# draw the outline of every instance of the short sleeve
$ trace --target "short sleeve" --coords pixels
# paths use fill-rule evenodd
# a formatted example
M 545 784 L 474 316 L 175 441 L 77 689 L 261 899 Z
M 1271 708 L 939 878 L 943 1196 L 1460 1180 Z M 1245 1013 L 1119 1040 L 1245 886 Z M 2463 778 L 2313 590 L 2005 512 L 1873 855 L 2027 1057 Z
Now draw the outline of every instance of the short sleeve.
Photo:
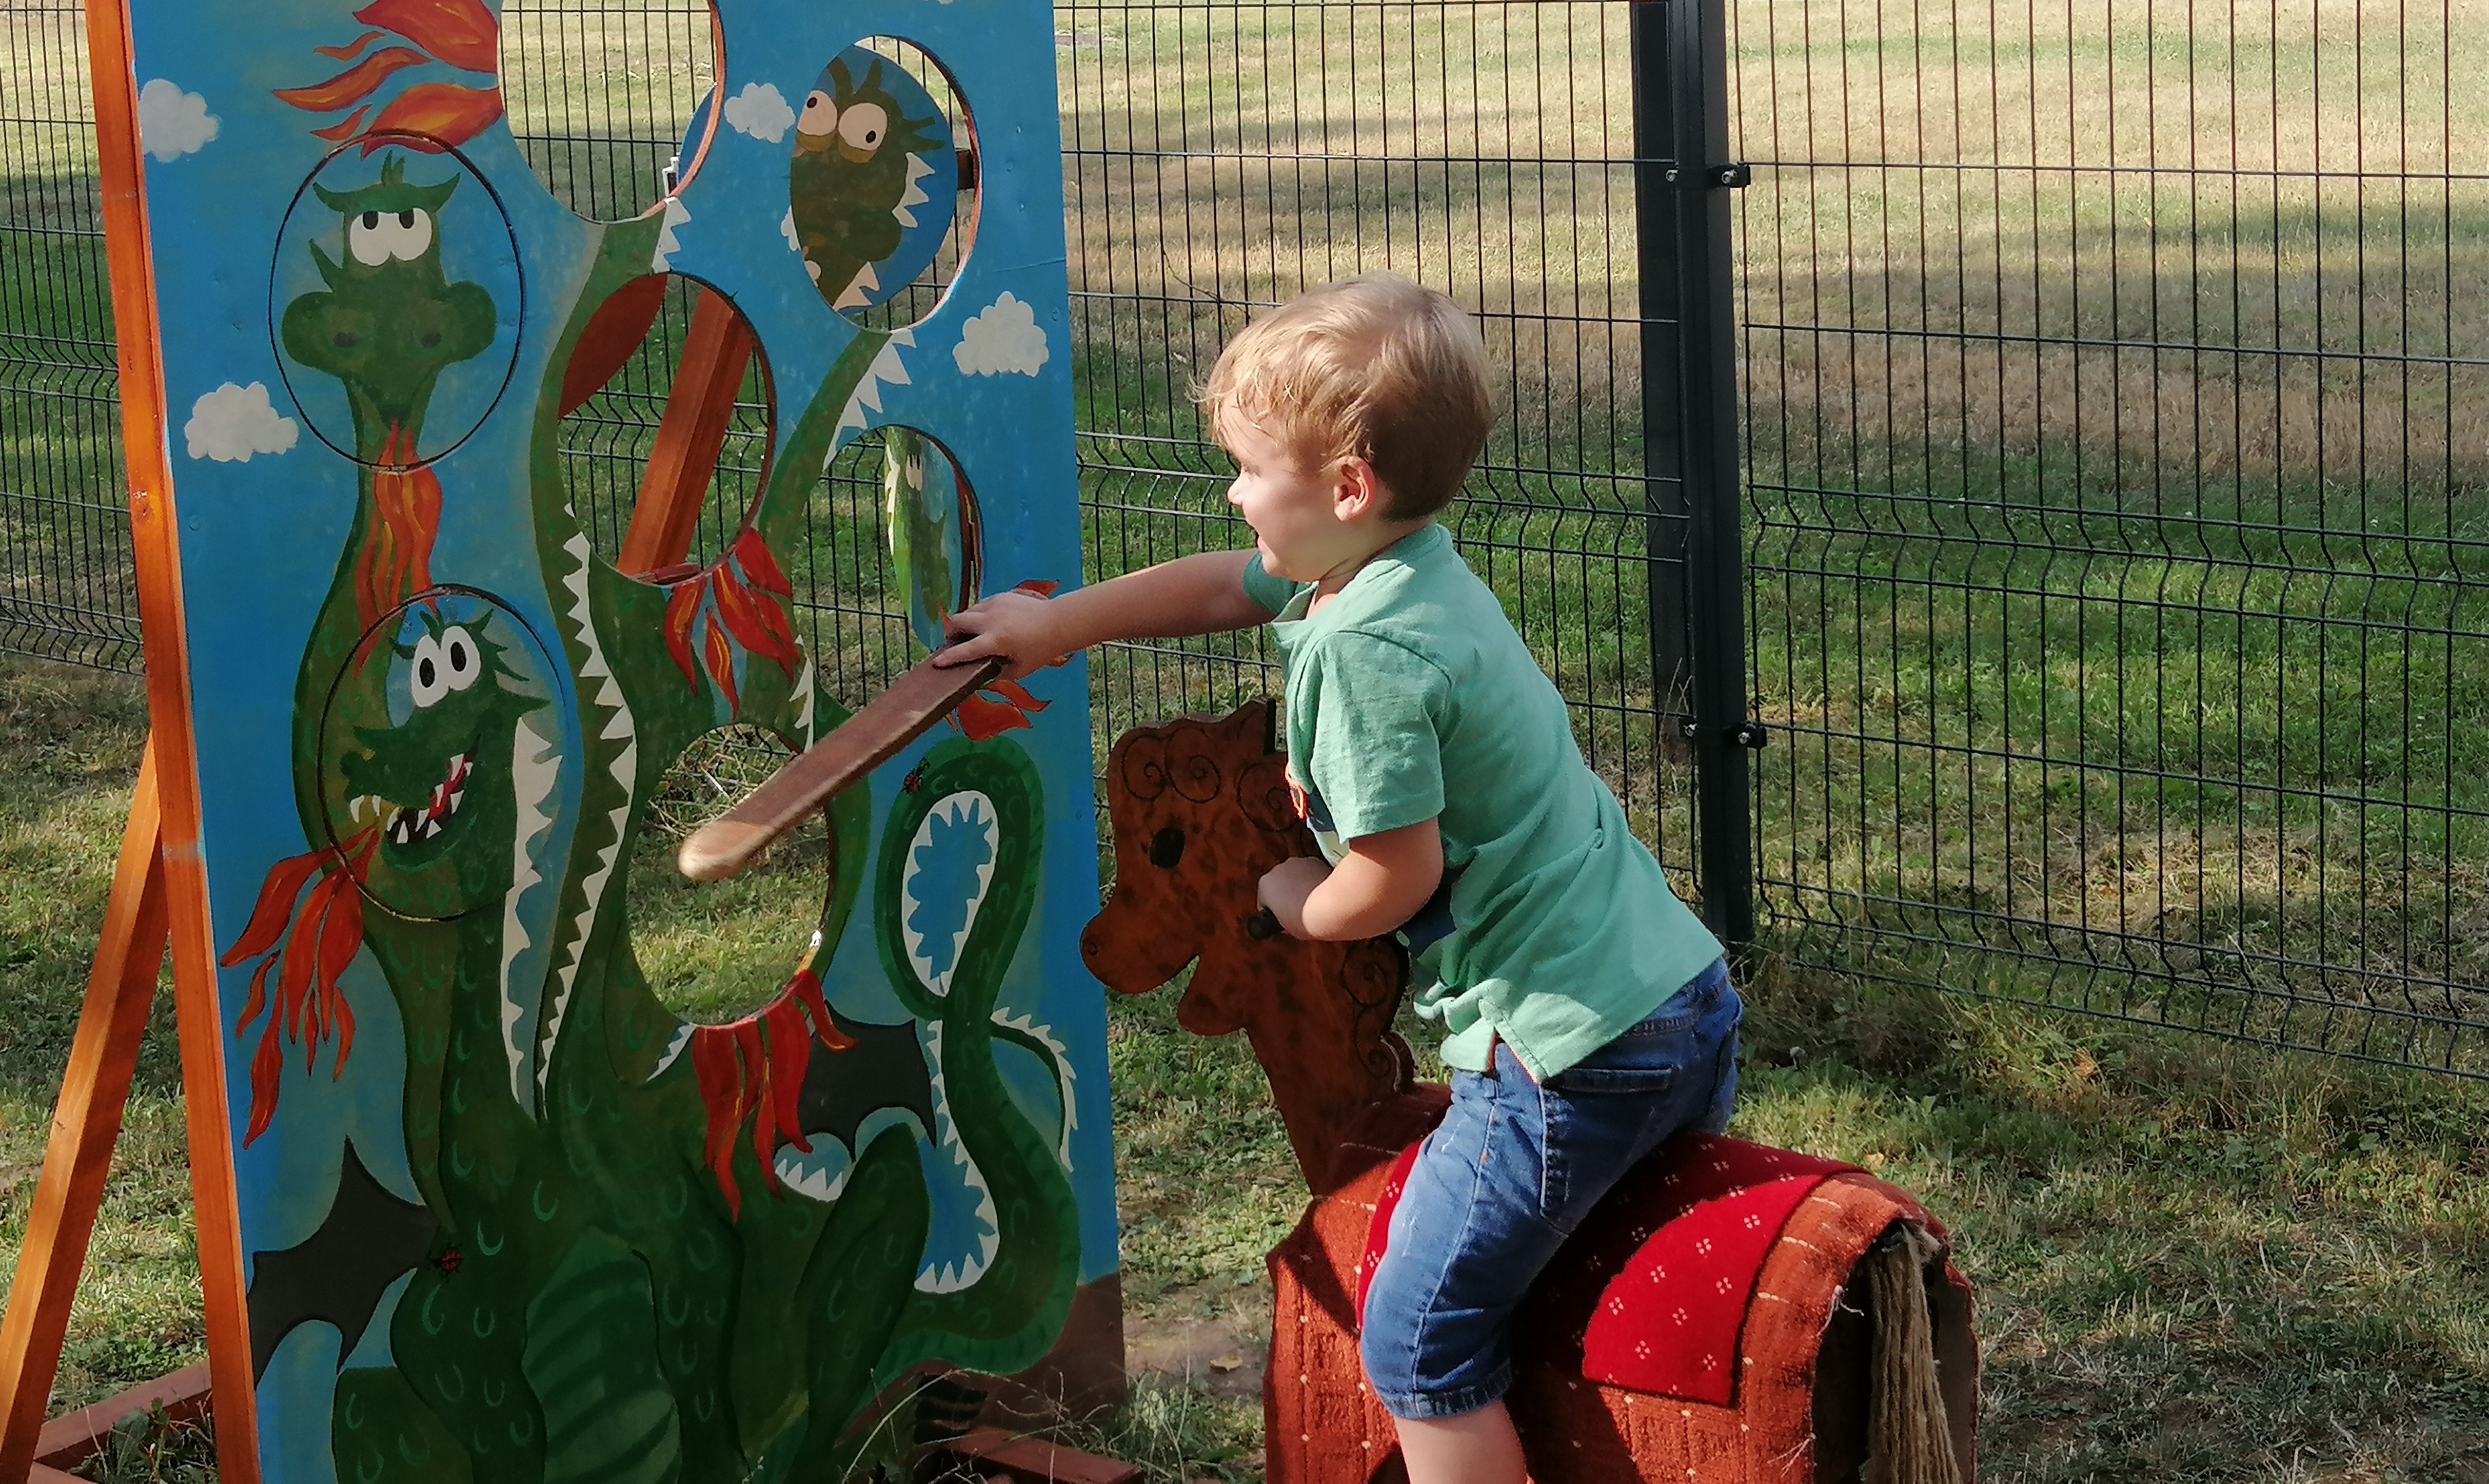
M 1305 669 L 1314 719 L 1305 781 L 1319 797 L 1335 834 L 1344 842 L 1439 818 L 1445 807 L 1441 731 L 1449 698 L 1449 680 L 1434 663 L 1403 645 L 1354 629 L 1325 636 Z
M 1263 564 L 1261 553 L 1257 550 L 1250 555 L 1244 572 L 1243 585 L 1246 596 L 1266 612 L 1274 614 L 1281 613 L 1305 585 L 1298 584 L 1269 574 Z

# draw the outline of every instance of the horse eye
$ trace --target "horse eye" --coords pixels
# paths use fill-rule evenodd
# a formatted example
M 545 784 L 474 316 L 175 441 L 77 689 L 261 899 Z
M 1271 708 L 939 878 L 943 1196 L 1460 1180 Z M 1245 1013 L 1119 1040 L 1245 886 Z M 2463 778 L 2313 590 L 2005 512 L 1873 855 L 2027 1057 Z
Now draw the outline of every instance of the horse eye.
M 1152 864 L 1163 870 L 1173 870 L 1182 859 L 1185 845 L 1185 834 L 1181 828 L 1170 826 L 1159 830 L 1152 841 L 1149 853 Z

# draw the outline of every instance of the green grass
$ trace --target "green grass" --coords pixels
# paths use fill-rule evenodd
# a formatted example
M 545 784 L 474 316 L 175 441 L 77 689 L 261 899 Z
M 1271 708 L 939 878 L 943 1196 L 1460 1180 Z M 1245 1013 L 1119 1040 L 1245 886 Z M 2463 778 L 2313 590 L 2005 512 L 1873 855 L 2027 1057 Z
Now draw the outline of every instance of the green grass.
M 2449 0 L 2433 14 L 2366 0 L 2283 14 L 2201 1 L 2002 9 L 1739 0 L 1729 15 L 1739 153 L 1766 163 L 1735 207 L 1743 338 L 1751 683 L 1775 743 L 1757 757 L 1756 850 L 1769 944 L 1747 1110 L 1768 1136 L 1887 1159 L 1958 1223 L 1990 1319 L 1989 1471 L 1999 1477 L 2484 1478 L 2481 1334 L 2446 1296 L 2480 1293 L 2478 1090 L 2011 1008 L 1857 988 L 1874 975 L 2489 1070 L 2489 625 L 2476 591 L 2489 542 L 2489 369 L 2463 363 L 2489 333 L 2489 4 Z M 1104 7 L 1058 9 L 1073 285 L 1134 298 L 1074 301 L 1087 577 L 1237 539 L 1185 393 L 1252 304 L 1362 267 L 1418 271 L 1484 311 L 1510 413 L 1455 528 L 1578 711 L 1584 741 L 1646 835 L 1690 855 L 1691 779 L 1655 726 L 1642 497 L 1624 6 Z M 1252 1320 L 1264 1245 L 1291 1219 L 1286 1155 L 1240 1048 L 1184 1039 L 1154 999 L 1112 1012 L 1135 1323 Z M 79 386 L 14 366 L 0 382 L 0 600 L 63 631 L 0 629 L 0 643 L 107 655 L 77 624 L 120 580 L 106 424 L 61 426 Z M 512 12 L 509 100 L 522 131 L 672 140 L 704 73 L 696 6 L 632 31 L 602 6 Z M 877 517 L 877 450 L 851 448 L 817 492 L 806 550 L 787 555 L 834 691 L 861 701 L 910 659 Z M 792 859 L 748 899 L 662 891 L 663 872 L 639 872 L 644 950 L 709 1014 L 759 990 L 697 978 L 719 933 L 792 931 L 818 900 L 814 865 Z M 679 300 L 634 367 L 574 417 L 569 467 L 600 545 L 616 544 L 688 307 Z M 1091 670 L 1098 734 L 1258 692 L 1251 638 L 1100 655 Z M 1252 1414 L 1181 1380 L 1142 1393 L 1113 1436 L 1165 1478 L 1244 1471 Z M 89 322 L 81 248 L 13 238 L 0 271 L 0 328 Z M 542 143 L 534 157 L 582 210 L 622 215 L 653 199 L 647 143 L 579 153 Z M 719 551 L 757 477 L 758 415 L 737 421 L 694 550 Z M 37 157 L 0 190 L 15 226 L 76 214 L 76 160 Z M 31 97 L 79 117 L 79 63 L 12 13 Z M 49 933 L 37 981 L 70 1006 L 80 968 Z
M 1986 1398 L 1980 1437 L 1987 1476 L 2052 1484 L 2090 1480 L 2473 1480 L 2489 1466 L 2489 1087 L 1918 991 L 1894 991 L 1768 959 L 1752 970 L 1738 1132 L 1858 1160 L 1920 1194 L 1954 1230 L 1961 1263 L 1979 1288 Z M 0 1264 L 14 1263 L 141 737 L 142 704 L 128 680 L 8 660 L 0 673 Z M 1286 1141 L 1242 1038 L 1205 1041 L 1179 1030 L 1172 989 L 1108 1004 L 1128 1327 L 1135 1335 L 1205 1320 L 1258 1333 L 1270 1311 L 1260 1257 L 1295 1221 L 1302 1199 Z M 170 1018 L 160 1013 L 146 1049 L 55 1402 L 78 1405 L 199 1356 L 201 1342 Z M 1203 1377 L 1144 1377 L 1125 1408 L 1066 1437 L 1147 1464 L 1153 1484 L 1258 1478 L 1258 1408 L 1216 1393 Z M 725 956 L 804 896 L 793 870 L 787 902 L 746 915 L 648 911 L 643 949 L 663 939 L 687 961 Z M 133 1429 L 100 1478 L 209 1478 L 202 1436 Z
M 1983 1468 L 1991 1477 L 2026 1479 L 2472 1479 L 2489 1464 L 2489 1333 L 2476 1299 L 2489 1276 L 2480 1087 L 1918 993 L 1877 994 L 1775 965 L 1755 976 L 1739 1133 L 1843 1153 L 1919 1193 L 1955 1230 L 1961 1264 L 1980 1287 L 1984 1361 Z
M 132 682 L 119 677 L 12 661 L 0 667 L 0 765 L 10 782 L 0 792 L 0 1262 L 14 1268 L 96 939 L 145 729 L 143 701 Z M 144 1045 L 54 1389 L 55 1408 L 81 1406 L 201 1357 L 204 1333 L 187 1188 L 186 1146 L 168 981 Z

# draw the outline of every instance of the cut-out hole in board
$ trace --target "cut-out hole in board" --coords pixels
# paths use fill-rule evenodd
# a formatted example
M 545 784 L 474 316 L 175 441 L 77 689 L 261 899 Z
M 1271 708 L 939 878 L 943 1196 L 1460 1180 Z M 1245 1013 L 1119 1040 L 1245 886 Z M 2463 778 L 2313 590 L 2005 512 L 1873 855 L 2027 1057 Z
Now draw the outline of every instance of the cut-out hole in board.
M 827 302 L 867 328 L 893 328 L 915 324 L 932 313 L 971 247 L 978 200 L 976 149 L 969 110 L 946 71 L 914 43 L 873 36 L 831 59 L 797 108 L 789 166 L 789 207 L 781 230 Z
M 737 725 L 703 735 L 672 762 L 650 799 L 628 896 L 634 956 L 657 998 L 677 1015 L 699 1024 L 728 1024 L 767 1007 L 805 962 L 822 915 L 830 884 L 826 824 L 817 816 L 783 839 L 758 865 L 724 882 L 695 884 L 679 874 L 673 859 L 683 837 L 743 799 L 791 755 L 788 745 L 762 728 Z
M 576 344 L 562 380 L 561 469 L 566 490 L 593 547 L 619 569 L 633 576 L 715 561 L 740 528 L 767 473 L 775 405 L 768 369 L 748 323 L 727 298 L 680 275 L 652 274 L 626 284 L 598 307 Z
M 812 513 L 815 610 L 814 657 L 825 688 L 851 710 L 869 701 L 939 643 L 946 615 L 978 600 L 983 542 L 977 499 L 963 471 L 944 444 L 918 430 L 896 426 L 867 432 L 836 453 L 815 495 Z
M 549 848 L 546 807 L 561 765 L 555 743 L 562 731 L 553 707 L 556 669 L 541 639 L 512 610 L 488 594 L 463 587 L 439 586 L 413 593 L 372 624 L 327 699 L 321 722 L 321 787 L 330 844 L 350 863 L 365 899 L 401 918 L 443 921 L 481 908 L 499 912 L 512 881 L 514 844 L 531 855 Z M 556 873 L 551 859 L 534 860 L 539 876 Z
M 696 154 L 681 154 L 686 125 L 721 76 L 721 37 L 708 0 L 505 0 L 500 14 L 500 81 L 510 128 L 533 172 L 557 200 L 586 219 L 611 222 L 638 217 L 669 194 L 668 167 L 686 177 L 696 165 Z
M 314 435 L 338 453 L 367 465 L 402 469 L 443 457 L 482 425 L 507 388 L 518 355 L 526 294 L 516 237 L 497 196 L 466 156 L 415 136 L 374 135 L 333 151 L 297 191 L 279 227 L 270 280 L 269 327 L 285 390 Z

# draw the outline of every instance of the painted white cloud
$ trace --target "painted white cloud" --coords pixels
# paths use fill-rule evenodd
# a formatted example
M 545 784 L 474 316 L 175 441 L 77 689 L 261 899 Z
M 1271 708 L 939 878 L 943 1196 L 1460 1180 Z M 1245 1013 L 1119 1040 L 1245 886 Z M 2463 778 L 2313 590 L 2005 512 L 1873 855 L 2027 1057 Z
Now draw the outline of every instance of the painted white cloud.
M 1034 377 L 1048 359 L 1049 350 L 1045 332 L 1036 325 L 1033 307 L 1005 291 L 989 307 L 965 321 L 960 343 L 953 355 L 962 374 L 986 376 L 1012 373 Z
M 254 382 L 245 387 L 229 382 L 197 399 L 184 430 L 190 458 L 242 463 L 258 454 L 279 454 L 289 451 L 299 439 L 299 424 L 273 411 L 266 384 Z
M 790 250 L 800 253 L 802 248 L 790 205 L 782 221 L 780 230 Z
M 217 136 L 220 125 L 218 118 L 208 112 L 204 95 L 185 92 L 174 83 L 161 77 L 148 81 L 140 91 L 137 113 L 143 147 L 159 161 L 170 161 L 196 152 Z
M 795 112 L 773 85 L 762 83 L 747 83 L 744 88 L 726 103 L 723 116 L 730 126 L 748 136 L 773 143 L 781 142 L 795 121 Z

